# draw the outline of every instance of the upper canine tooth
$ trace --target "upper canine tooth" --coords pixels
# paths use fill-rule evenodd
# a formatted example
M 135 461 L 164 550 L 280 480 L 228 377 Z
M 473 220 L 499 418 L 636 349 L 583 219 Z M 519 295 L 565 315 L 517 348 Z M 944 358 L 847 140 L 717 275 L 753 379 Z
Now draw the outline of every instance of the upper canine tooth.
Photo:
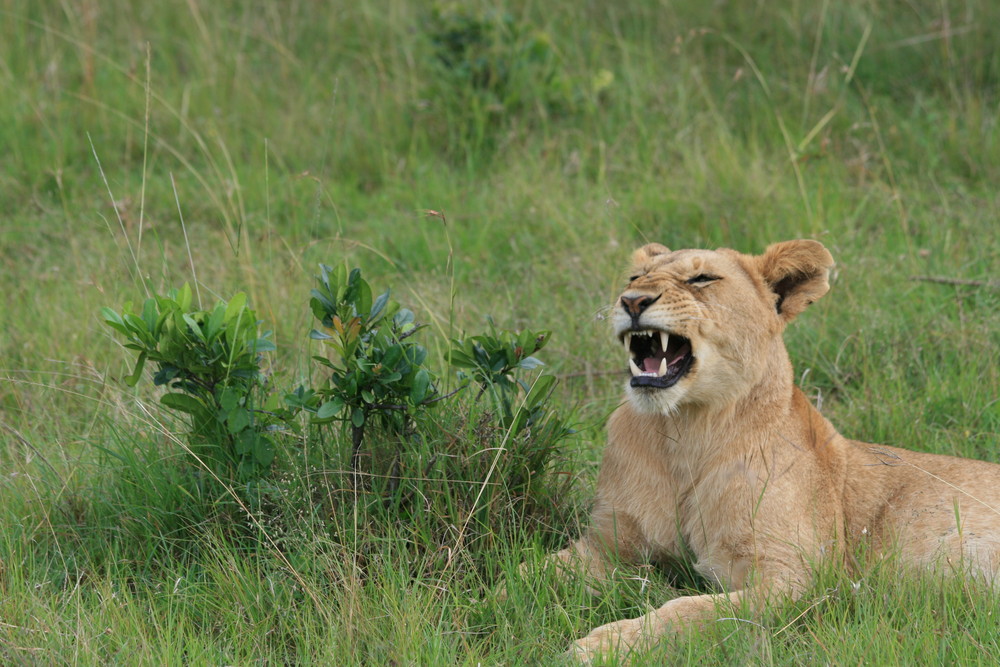
M 638 376 L 642 374 L 642 370 L 637 366 L 633 359 L 630 358 L 629 361 L 630 369 L 633 376 Z
M 665 332 L 661 331 L 659 333 L 662 352 L 666 353 L 667 348 L 669 339 L 669 335 Z
M 667 371 L 667 361 L 665 356 L 661 361 L 657 375 L 661 377 L 665 375 Z
M 631 350 L 632 333 L 625 333 L 624 338 L 624 345 L 627 351 Z

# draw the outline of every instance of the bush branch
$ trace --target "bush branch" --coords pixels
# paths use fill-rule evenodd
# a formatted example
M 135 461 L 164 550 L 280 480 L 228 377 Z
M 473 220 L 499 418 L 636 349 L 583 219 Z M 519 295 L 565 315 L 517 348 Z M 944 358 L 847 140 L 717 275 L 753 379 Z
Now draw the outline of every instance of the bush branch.
M 988 281 L 931 276 L 911 276 L 909 280 L 961 286 L 985 287 L 991 289 L 1000 289 L 1000 282 L 996 281 Z

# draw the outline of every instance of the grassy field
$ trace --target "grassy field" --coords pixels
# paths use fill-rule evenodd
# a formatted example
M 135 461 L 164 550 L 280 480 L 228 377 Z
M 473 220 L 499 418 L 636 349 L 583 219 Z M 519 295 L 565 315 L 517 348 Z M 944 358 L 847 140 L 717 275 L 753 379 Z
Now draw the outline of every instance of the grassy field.
M 847 2 L 530 2 L 438 4 L 394 0 L 158 3 L 6 0 L 0 4 L 0 662 L 7 664 L 550 664 L 594 625 L 641 613 L 674 595 L 663 572 L 629 568 L 597 599 L 543 571 L 541 557 L 579 532 L 593 484 L 606 418 L 620 400 L 624 361 L 601 316 L 617 294 L 630 250 L 646 241 L 757 252 L 773 241 L 809 236 L 825 243 L 839 263 L 832 289 L 786 335 L 801 385 L 847 437 L 1000 462 L 1000 292 L 994 286 L 1000 270 L 1000 5 L 990 0 L 851 0 Z M 267 361 L 276 392 L 323 381 L 308 303 L 319 263 L 355 265 L 428 324 L 423 341 L 444 376 L 447 335 L 483 331 L 487 315 L 503 328 L 551 329 L 553 340 L 539 356 L 561 380 L 551 401 L 578 431 L 553 459 L 534 501 L 481 517 L 490 464 L 510 455 L 502 433 L 481 428 L 471 395 L 437 420 L 425 454 L 459 458 L 485 477 L 435 482 L 433 465 L 403 467 L 401 485 L 427 495 L 396 517 L 371 496 L 345 487 L 342 462 L 350 444 L 333 428 L 288 439 L 274 467 L 267 502 L 252 506 L 212 485 L 184 450 L 184 426 L 160 407 L 149 378 L 131 390 L 123 381 L 133 362 L 98 313 L 190 281 L 206 304 L 244 290 L 279 348 Z M 886 562 L 851 574 L 831 569 L 801 601 L 661 644 L 637 664 L 994 663 L 1000 651 L 998 596 L 978 585 L 949 578 L 902 576 Z M 919 275 L 995 283 L 993 287 L 916 280 Z

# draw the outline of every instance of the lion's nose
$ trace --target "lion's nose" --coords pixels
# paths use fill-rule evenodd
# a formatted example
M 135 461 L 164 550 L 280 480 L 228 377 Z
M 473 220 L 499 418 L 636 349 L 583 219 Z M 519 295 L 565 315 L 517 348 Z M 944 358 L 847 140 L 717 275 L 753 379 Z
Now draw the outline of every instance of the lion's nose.
M 620 299 L 622 306 L 626 312 L 635 321 L 647 308 L 658 300 L 659 296 L 655 297 L 640 295 L 641 296 L 631 297 L 622 296 Z

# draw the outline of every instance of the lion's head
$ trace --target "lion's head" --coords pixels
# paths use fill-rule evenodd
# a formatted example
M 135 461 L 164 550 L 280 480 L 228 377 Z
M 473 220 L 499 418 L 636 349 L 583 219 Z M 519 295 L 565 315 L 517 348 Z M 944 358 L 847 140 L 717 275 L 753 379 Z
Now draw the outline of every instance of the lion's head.
M 833 258 L 821 243 L 807 239 L 773 244 L 760 256 L 750 256 L 729 249 L 672 251 L 659 244 L 648 244 L 635 252 L 628 285 L 614 307 L 613 324 L 615 333 L 627 349 L 631 374 L 628 391 L 633 406 L 641 412 L 668 413 L 685 404 L 726 404 L 748 393 L 771 374 L 784 373 L 788 363 L 781 336 L 784 326 L 827 291 Z

